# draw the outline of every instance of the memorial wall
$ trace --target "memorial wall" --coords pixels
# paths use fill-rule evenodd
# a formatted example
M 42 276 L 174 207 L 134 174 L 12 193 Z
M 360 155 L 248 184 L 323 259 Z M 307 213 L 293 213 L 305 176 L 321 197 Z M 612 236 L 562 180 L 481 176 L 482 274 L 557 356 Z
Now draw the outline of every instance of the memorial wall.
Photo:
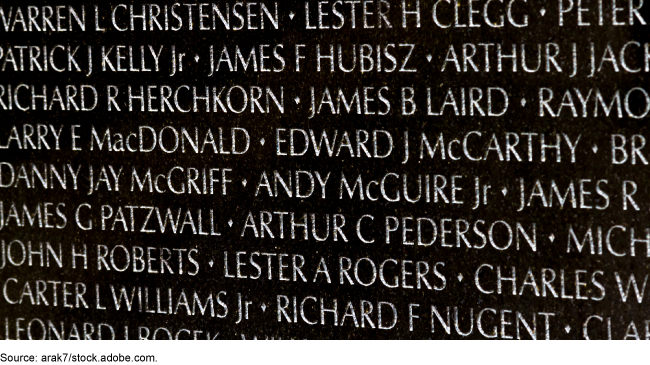
M 139 2 L 69 3 L 36 1 L 2 1 L 0 16 L 0 339 L 186 339 L 209 340 L 232 339 L 650 339 L 650 140 L 650 11 L 646 0 L 468 0 L 216 1 L 211 3 Z

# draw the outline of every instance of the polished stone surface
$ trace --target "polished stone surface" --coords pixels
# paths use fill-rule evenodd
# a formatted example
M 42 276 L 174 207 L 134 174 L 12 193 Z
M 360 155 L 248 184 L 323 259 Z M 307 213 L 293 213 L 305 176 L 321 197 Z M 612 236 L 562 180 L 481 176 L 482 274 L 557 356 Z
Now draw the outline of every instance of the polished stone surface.
M 116 4 L 55 6 L 48 3 L 3 2 L 0 32 L 0 267 L 3 295 L 0 301 L 1 338 L 258 339 L 517 339 L 650 338 L 647 287 L 650 250 L 647 125 L 650 106 L 648 6 L 636 1 L 437 1 L 345 1 L 219 2 L 214 5 L 159 3 L 142 5 Z

